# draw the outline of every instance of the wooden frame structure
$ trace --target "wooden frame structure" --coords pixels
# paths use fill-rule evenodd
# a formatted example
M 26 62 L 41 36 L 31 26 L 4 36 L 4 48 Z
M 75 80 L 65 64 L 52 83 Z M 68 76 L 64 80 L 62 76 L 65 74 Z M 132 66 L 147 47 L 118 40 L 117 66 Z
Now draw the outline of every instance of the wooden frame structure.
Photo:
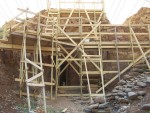
M 60 0 L 59 5 L 59 9 L 47 9 L 47 15 L 40 14 L 36 14 L 28 10 L 18 9 L 22 12 L 12 20 L 15 20 L 21 21 L 13 26 L 8 27 L 6 23 L 4 37 L 1 42 L 0 47 L 7 49 L 16 49 L 21 50 L 20 70 L 20 74 L 19 78 L 14 79 L 20 83 L 20 96 L 24 95 L 28 95 L 28 105 L 30 111 L 30 96 L 42 97 L 44 102 L 44 109 L 46 113 L 46 102 L 45 98 L 57 98 L 57 96 L 90 96 L 91 102 L 93 96 L 103 96 L 105 99 L 105 88 L 115 80 L 118 78 L 121 79 L 120 75 L 121 75 L 135 65 L 141 60 L 144 59 L 146 62 L 148 68 L 150 69 L 150 65 L 147 59 L 147 57 L 150 52 L 150 25 L 144 24 L 130 25 L 113 25 L 106 23 L 107 19 L 105 17 L 104 2 L 98 2 L 94 0 L 92 4 L 94 8 L 92 9 L 86 9 L 84 5 L 87 4 L 91 4 L 91 2 L 81 2 L 81 0 L 72 3 L 75 7 L 72 9 L 62 9 L 63 4 L 70 4 L 70 2 L 65 2 L 62 0 Z M 75 76 L 79 78 L 77 81 L 78 85 L 70 85 L 66 82 L 64 85 L 60 85 L 60 77 L 65 71 L 69 66 L 75 74 L 70 76 Z M 29 86 L 38 87 L 42 87 L 42 96 L 37 94 L 31 94 L 29 91 Z M 49 76 L 50 82 L 44 81 L 44 67 L 48 67 L 51 73 Z M 43 54 L 51 55 L 51 63 L 42 63 L 42 56 Z M 37 15 L 37 22 L 28 19 L 27 14 Z M 50 86 L 50 96 L 45 96 L 45 85 Z M 18 17 L 24 13 L 26 16 L 25 20 Z M 70 91 L 65 94 L 58 93 L 61 90 Z M 108 65 L 115 65 L 115 69 L 110 68 L 108 71 Z M 95 5 L 102 4 L 101 9 L 97 9 Z M 6 33 L 13 35 L 6 40 Z M 23 26 L 23 30 L 15 30 L 19 26 Z M 31 24 L 37 27 L 36 31 L 32 29 Z M 70 94 L 71 90 L 77 90 L 78 92 Z M 121 56 L 127 53 L 129 53 L 127 58 Z M 21 40 L 23 46 L 16 40 Z M 16 43 L 12 43 L 12 36 Z M 126 64 L 126 65 L 121 68 L 122 64 Z M 137 51 L 141 51 L 141 55 L 136 53 L 140 53 Z M 24 88 L 26 82 L 27 89 Z M 109 80 L 105 80 L 108 76 Z M 26 58 L 31 55 L 31 58 Z M 42 19 L 45 20 L 43 24 Z M 116 57 L 112 57 L 114 54 Z M 23 92 L 27 90 L 27 93 Z M 84 90 L 88 89 L 87 92 Z M 90 84 L 95 83 L 97 84 Z

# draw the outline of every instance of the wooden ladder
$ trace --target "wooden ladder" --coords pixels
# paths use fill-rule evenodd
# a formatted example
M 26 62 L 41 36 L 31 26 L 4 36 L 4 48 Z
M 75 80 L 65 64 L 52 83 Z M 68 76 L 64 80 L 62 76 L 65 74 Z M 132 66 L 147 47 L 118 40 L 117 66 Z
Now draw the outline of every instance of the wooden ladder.
M 91 103 L 93 101 L 92 97 L 97 95 L 98 96 L 103 96 L 105 98 L 104 82 L 103 73 L 102 59 L 101 54 L 101 48 L 99 44 L 98 44 L 97 48 L 98 46 L 98 54 L 96 55 L 90 55 L 85 53 L 85 49 L 83 44 L 82 47 L 82 49 L 84 54 L 82 55 L 84 63 L 85 69 L 85 71 L 82 70 L 82 73 L 83 75 L 86 74 L 86 76 L 88 88 L 90 99 Z M 92 94 L 90 81 L 89 74 L 93 75 L 91 74 L 102 75 L 100 76 L 101 82 L 101 86 L 103 87 L 103 91 L 102 94 L 95 94 L 97 93 L 93 94 Z M 90 58 L 90 59 L 94 61 L 92 62 L 98 62 L 99 68 L 101 70 L 95 71 L 89 71 L 87 63 L 88 60 L 86 59 Z M 98 78 L 97 79 L 98 81 Z
M 27 16 L 25 21 L 24 23 L 23 38 L 21 54 L 20 70 L 20 80 L 21 78 L 20 86 L 22 87 L 23 82 L 27 83 L 26 84 L 27 97 L 28 105 L 28 109 L 30 113 L 32 111 L 31 104 L 30 93 L 30 89 L 31 87 L 36 88 L 34 87 L 39 88 L 41 88 L 42 92 L 42 94 L 41 96 L 43 100 L 43 104 L 44 112 L 47 113 L 46 104 L 45 90 L 44 75 L 43 76 L 44 72 L 42 60 L 41 45 L 41 40 L 40 33 L 41 35 L 40 24 L 40 14 L 39 14 L 37 30 L 37 37 L 35 49 L 35 58 L 33 62 L 32 60 L 28 58 L 27 53 L 27 47 L 26 49 L 27 43 Z M 30 75 L 28 74 L 29 70 L 28 64 L 30 64 L 32 67 L 34 71 L 33 71 L 32 75 Z M 22 93 L 22 89 L 20 89 L 20 93 Z M 35 62 L 39 62 L 38 64 Z
M 58 11 L 56 12 L 52 12 L 50 9 L 46 12 L 48 12 L 48 18 L 46 20 L 46 24 L 45 33 L 46 33 L 53 37 L 56 33 L 57 31 L 57 27 L 54 25 L 58 23 L 58 18 L 59 12 Z

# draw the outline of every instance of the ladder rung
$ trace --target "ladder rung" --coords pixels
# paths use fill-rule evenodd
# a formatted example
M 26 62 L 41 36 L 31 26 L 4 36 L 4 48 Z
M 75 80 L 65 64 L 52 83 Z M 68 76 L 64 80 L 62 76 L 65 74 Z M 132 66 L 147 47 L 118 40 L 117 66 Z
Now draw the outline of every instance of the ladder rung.
M 79 3 L 86 4 L 101 4 L 101 2 L 59 2 L 62 4 L 66 4 L 64 3 L 69 4 Z
M 45 63 L 42 63 L 43 66 L 52 67 L 54 67 L 54 65 Z M 32 62 L 38 65 L 40 65 L 40 62 Z M 23 62 L 25 61 L 20 61 Z
M 98 81 L 98 79 L 89 79 L 89 81 Z M 87 81 L 87 79 L 82 79 L 83 81 Z
M 42 87 L 46 86 L 43 84 L 39 84 L 31 83 L 27 83 L 28 86 L 33 86 Z
M 102 56 L 98 55 L 81 55 L 84 57 L 96 57 L 100 58 Z
M 55 31 L 57 29 L 50 29 L 46 28 L 48 29 L 44 29 L 50 31 L 51 30 Z
M 45 29 L 46 32 L 46 30 L 49 31 L 53 31 L 53 29 Z
M 51 14 L 57 15 L 60 13 L 54 13 L 48 12 L 49 16 L 50 14 L 53 15 Z
M 53 23 L 58 21 L 48 21 L 46 22 L 50 22 Z
M 100 71 L 87 71 L 88 74 L 100 74 Z M 82 71 L 82 74 L 86 74 L 86 71 Z
M 95 74 L 101 74 L 100 71 L 88 71 L 88 74 L 95 75 L 93 74 L 97 75 Z M 118 71 L 103 71 L 103 74 L 110 73 L 110 74 L 113 73 L 118 73 Z M 86 72 L 87 71 L 82 71 L 82 75 L 83 73 L 85 76 Z

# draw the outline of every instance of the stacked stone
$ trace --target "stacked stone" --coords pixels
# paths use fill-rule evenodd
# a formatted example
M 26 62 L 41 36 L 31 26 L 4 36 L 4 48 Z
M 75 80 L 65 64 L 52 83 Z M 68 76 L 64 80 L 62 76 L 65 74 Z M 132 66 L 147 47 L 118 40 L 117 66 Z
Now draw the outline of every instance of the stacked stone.
M 146 91 L 144 91 L 144 88 L 148 87 L 150 84 L 150 74 L 144 73 L 145 69 L 140 67 L 139 68 L 135 68 L 130 71 L 130 73 L 126 74 L 123 79 L 119 81 L 117 85 L 112 91 L 112 92 L 107 94 L 106 97 L 107 102 L 103 101 L 105 100 L 101 98 L 103 97 L 95 97 L 93 103 L 88 106 L 88 107 L 83 110 L 88 113 L 122 113 L 126 113 L 127 111 L 130 107 L 131 102 L 132 102 L 135 100 L 139 100 L 143 99 L 146 95 Z M 146 104 L 141 107 L 142 110 L 148 110 L 148 105 L 150 106 L 149 104 Z

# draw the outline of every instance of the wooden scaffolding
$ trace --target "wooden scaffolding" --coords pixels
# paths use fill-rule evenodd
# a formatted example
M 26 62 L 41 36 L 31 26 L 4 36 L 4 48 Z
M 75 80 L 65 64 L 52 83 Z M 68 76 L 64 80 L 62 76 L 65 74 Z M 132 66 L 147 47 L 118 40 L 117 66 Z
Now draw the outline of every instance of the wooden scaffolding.
M 20 50 L 21 54 L 19 74 L 19 78 L 14 79 L 19 82 L 20 89 L 19 96 L 27 95 L 28 101 L 29 111 L 31 110 L 30 103 L 30 96 L 39 97 L 43 97 L 43 102 L 45 113 L 46 111 L 46 98 L 51 98 L 49 99 L 57 98 L 57 96 L 89 96 L 92 103 L 93 96 L 101 96 L 105 98 L 105 91 L 106 87 L 112 83 L 115 79 L 121 80 L 121 75 L 138 63 L 141 60 L 145 60 L 148 68 L 150 69 L 150 65 L 147 58 L 150 52 L 150 26 L 146 24 L 126 25 L 113 25 L 109 24 L 106 18 L 105 13 L 104 2 L 100 0 L 101 1 L 94 0 L 90 2 L 78 0 L 74 2 L 59 0 L 59 9 L 52 9 L 50 8 L 46 11 L 47 15 L 40 13 L 37 14 L 32 12 L 27 9 L 18 9 L 22 12 L 13 19 L 14 20 L 21 21 L 13 25 L 7 24 L 3 27 L 3 36 L 0 43 L 0 47 L 6 49 Z M 44 67 L 48 67 L 50 71 L 49 80 L 45 82 Z M 64 71 L 70 68 L 70 71 L 66 77 L 64 82 L 61 84 L 61 76 L 64 76 Z M 50 55 L 51 61 L 43 63 L 42 55 Z M 32 20 L 28 18 L 28 14 L 36 15 L 37 21 Z M 50 86 L 49 95 L 45 96 L 45 86 Z M 76 78 L 74 83 L 70 85 L 68 82 L 69 81 L 68 77 Z M 67 9 L 63 8 L 68 4 L 72 4 L 75 8 Z M 36 92 L 37 88 L 41 88 L 42 93 L 40 94 Z M 23 14 L 27 15 L 25 19 L 21 19 L 20 16 Z M 59 92 L 62 90 L 68 92 L 64 94 Z M 21 30 L 15 29 L 20 26 L 22 26 Z M 121 57 L 128 52 L 128 56 Z M 29 91 L 29 87 L 33 87 L 31 92 Z M 36 26 L 33 31 L 33 26 Z M 93 9 L 85 8 L 89 7 Z M 114 66 L 116 68 L 110 68 Z

